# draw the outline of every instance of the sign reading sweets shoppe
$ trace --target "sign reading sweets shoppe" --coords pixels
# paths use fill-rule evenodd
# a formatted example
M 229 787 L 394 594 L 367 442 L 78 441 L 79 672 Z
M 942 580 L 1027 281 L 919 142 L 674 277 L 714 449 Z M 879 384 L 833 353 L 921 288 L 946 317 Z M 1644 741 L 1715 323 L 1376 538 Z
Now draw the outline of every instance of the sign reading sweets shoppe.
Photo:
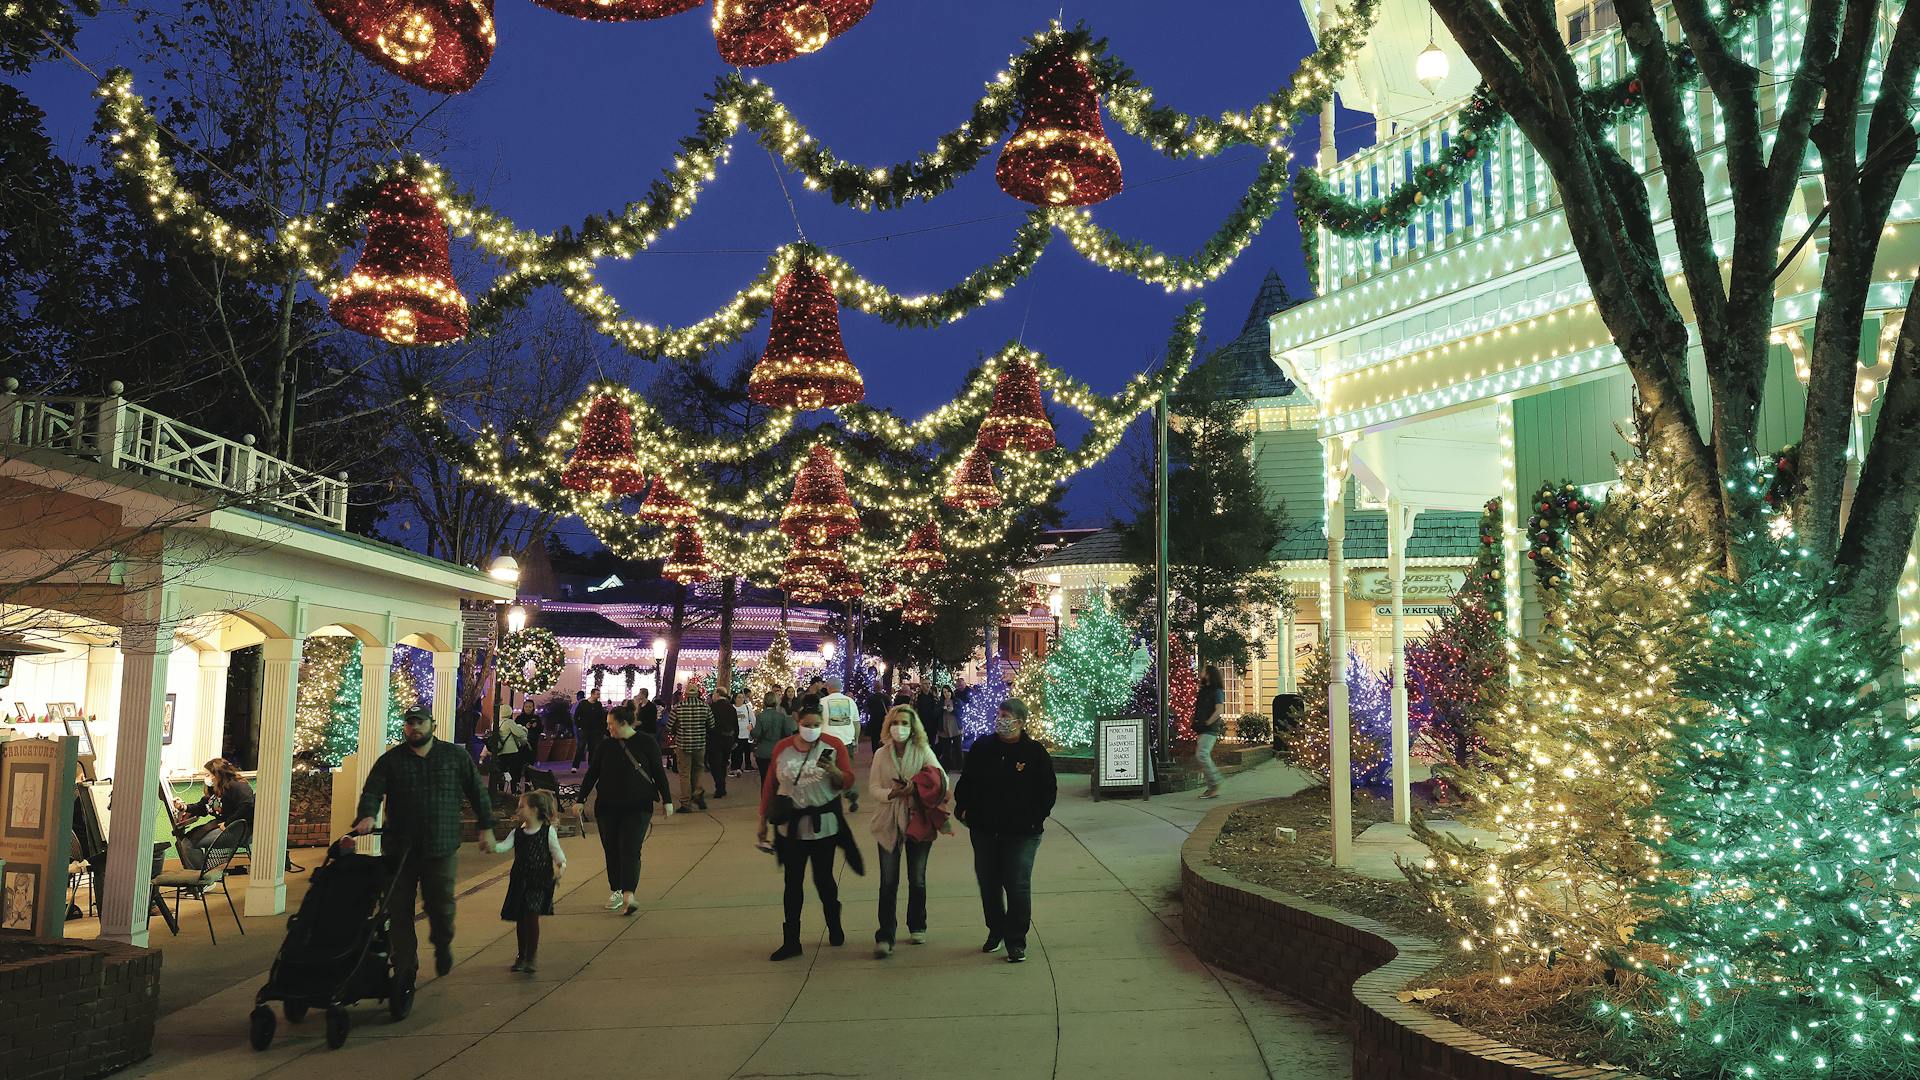
M 1408 569 L 1404 575 L 1403 596 L 1406 601 L 1444 599 L 1451 599 L 1466 579 L 1464 570 L 1439 568 L 1435 569 Z M 1392 582 L 1387 570 L 1370 569 L 1354 572 L 1349 581 L 1349 597 L 1354 600 L 1386 602 L 1392 599 Z

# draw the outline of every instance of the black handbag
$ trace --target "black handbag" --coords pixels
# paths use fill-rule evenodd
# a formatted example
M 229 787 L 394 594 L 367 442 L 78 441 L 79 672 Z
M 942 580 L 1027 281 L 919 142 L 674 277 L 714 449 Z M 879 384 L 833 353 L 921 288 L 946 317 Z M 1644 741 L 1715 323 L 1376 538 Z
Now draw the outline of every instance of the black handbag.
M 799 810 L 791 797 L 777 791 L 769 800 L 765 819 L 772 826 L 783 826 L 793 821 L 799 814 Z M 823 746 L 816 749 L 810 758 L 803 761 L 802 770 L 811 762 L 817 762 L 819 753 L 826 748 Z

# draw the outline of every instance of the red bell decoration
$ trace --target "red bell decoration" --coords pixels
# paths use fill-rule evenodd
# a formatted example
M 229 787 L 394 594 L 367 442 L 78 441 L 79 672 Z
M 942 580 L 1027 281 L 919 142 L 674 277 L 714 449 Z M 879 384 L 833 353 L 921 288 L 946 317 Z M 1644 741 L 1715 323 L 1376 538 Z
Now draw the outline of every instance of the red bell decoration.
M 976 444 L 984 450 L 1002 452 L 1012 448 L 1033 452 L 1049 450 L 1057 445 L 1053 430 L 1042 403 L 1038 372 L 1030 361 L 1020 357 L 1009 364 L 997 378 L 990 408 L 980 428 Z
M 688 501 L 670 486 L 670 475 L 664 471 L 655 477 L 636 514 L 641 520 L 670 527 L 692 526 L 698 519 L 698 513 Z
M 825 445 L 815 444 L 795 480 L 790 500 L 782 513 L 779 528 L 798 543 L 813 546 L 824 546 L 828 540 L 849 537 L 859 530 L 858 516 L 847 492 L 844 475 L 832 450 Z
M 804 261 L 781 278 L 774 294 L 770 332 L 766 350 L 749 377 L 749 397 L 756 403 L 773 408 L 813 409 L 856 403 L 864 398 L 863 378 L 846 353 L 841 337 L 838 304 L 829 281 Z
M 988 509 L 999 506 L 1002 501 L 993 477 L 990 463 L 980 448 L 976 446 L 969 449 L 960 467 L 949 484 L 943 498 L 945 505 L 957 509 L 973 510 Z
M 349 275 L 329 291 L 329 314 L 344 327 L 400 345 L 447 343 L 462 338 L 469 328 L 467 303 L 454 281 L 449 260 L 447 227 L 435 201 L 412 180 L 396 177 L 380 185 L 368 214 L 367 238 L 360 258 Z
M 719 53 L 728 64 L 746 67 L 774 64 L 820 49 L 831 39 L 842 34 L 867 15 L 874 0 L 715 0 L 713 29 Z
M 712 575 L 715 566 L 706 558 L 703 539 L 695 528 L 683 526 L 677 531 L 671 555 L 662 568 L 662 577 L 685 584 L 707 581 Z
M 901 570 L 911 573 L 927 573 L 944 568 L 947 560 L 942 547 L 938 522 L 930 518 L 910 535 L 903 551 L 896 555 L 893 561 Z
M 850 573 L 839 551 L 831 547 L 796 545 L 783 562 L 781 584 L 794 599 L 809 602 L 823 598 L 834 583 Z
M 930 623 L 934 618 L 930 600 L 922 590 L 914 589 L 909 592 L 902 608 L 901 617 L 904 622 L 919 624 Z
M 859 575 L 850 568 L 843 564 L 830 570 L 828 575 L 829 579 L 824 595 L 829 599 L 851 600 L 863 597 L 865 590 Z
M 570 490 L 611 495 L 637 494 L 644 490 L 647 479 L 634 453 L 631 414 L 623 402 L 614 395 L 601 395 L 594 400 L 581 424 L 580 438 L 561 475 L 561 484 Z
M 1091 71 L 1063 45 L 1034 56 L 1021 81 L 1022 120 L 998 160 L 995 177 L 1006 194 L 1039 206 L 1083 206 L 1101 202 L 1122 190 L 1122 172 L 1117 152 L 1105 135 Z
M 560 13 L 588 20 L 610 22 L 657 19 L 679 14 L 699 6 L 704 0 L 532 0 L 538 5 Z
M 463 92 L 473 87 L 485 71 L 496 43 L 491 0 L 314 0 L 324 19 L 363 56 L 391 73 L 423 89 L 448 94 Z

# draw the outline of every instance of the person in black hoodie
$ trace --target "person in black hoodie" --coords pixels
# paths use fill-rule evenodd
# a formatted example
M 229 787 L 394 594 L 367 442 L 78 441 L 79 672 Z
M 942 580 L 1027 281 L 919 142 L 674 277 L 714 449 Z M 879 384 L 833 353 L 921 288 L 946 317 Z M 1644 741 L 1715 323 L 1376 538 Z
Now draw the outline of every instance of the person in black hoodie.
M 665 802 L 668 815 L 672 812 L 671 791 L 661 765 L 662 755 L 652 736 L 636 730 L 634 712 L 629 704 L 616 707 L 606 718 L 607 736 L 596 745 L 578 797 L 582 804 L 597 787 L 600 793 L 595 809 L 611 892 L 606 907 L 631 917 L 637 910 L 634 893 L 640 872 L 642 846 L 649 828 L 655 801 Z
M 955 790 L 955 817 L 968 827 L 974 851 L 974 861 L 988 934 L 982 953 L 994 953 L 1005 943 L 1009 964 L 1026 960 L 1026 938 L 1031 919 L 1031 873 L 1046 820 L 1055 804 L 1057 789 L 1052 763 L 1044 747 L 1025 733 L 1028 710 L 1022 701 L 1008 697 L 998 708 L 996 738 L 980 738 L 967 753 L 964 768 Z

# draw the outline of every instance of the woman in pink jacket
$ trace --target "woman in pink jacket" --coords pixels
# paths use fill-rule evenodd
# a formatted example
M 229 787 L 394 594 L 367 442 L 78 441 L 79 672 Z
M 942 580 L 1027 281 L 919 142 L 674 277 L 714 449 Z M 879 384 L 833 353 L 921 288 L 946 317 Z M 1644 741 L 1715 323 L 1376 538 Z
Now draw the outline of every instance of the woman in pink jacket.
M 891 708 L 882 726 L 882 742 L 873 759 L 869 779 L 870 792 L 878 802 L 871 816 L 871 829 L 879 847 L 880 884 L 875 958 L 886 958 L 892 953 L 897 923 L 897 900 L 903 857 L 908 871 L 907 925 L 913 945 L 927 943 L 927 863 L 936 833 L 952 831 L 948 819 L 952 785 L 933 750 L 916 709 L 908 704 Z

